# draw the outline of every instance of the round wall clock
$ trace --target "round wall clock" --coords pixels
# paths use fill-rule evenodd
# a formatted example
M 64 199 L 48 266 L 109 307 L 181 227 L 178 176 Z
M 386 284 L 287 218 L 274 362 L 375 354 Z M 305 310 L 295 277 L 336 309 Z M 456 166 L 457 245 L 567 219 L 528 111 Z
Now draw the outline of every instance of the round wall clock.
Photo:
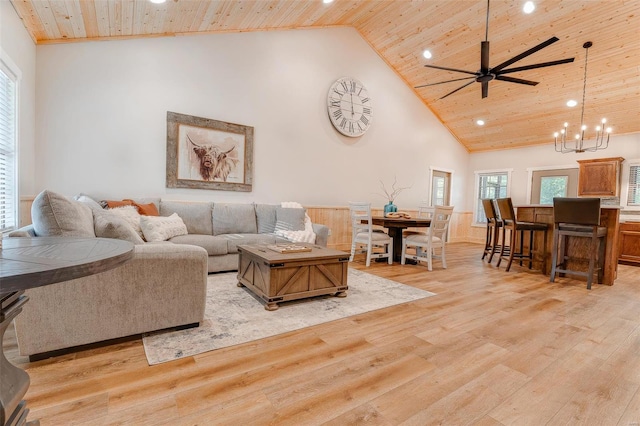
M 328 114 L 332 124 L 342 134 L 349 137 L 357 137 L 363 135 L 370 126 L 372 119 L 372 111 L 371 100 L 367 90 L 359 80 L 349 77 L 344 77 L 335 81 L 329 89 L 327 103 Z

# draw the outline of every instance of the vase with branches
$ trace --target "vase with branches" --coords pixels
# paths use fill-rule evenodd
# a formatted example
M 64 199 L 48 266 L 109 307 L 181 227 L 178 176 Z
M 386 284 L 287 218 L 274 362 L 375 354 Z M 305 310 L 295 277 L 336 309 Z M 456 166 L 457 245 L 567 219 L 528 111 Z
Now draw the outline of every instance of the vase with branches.
M 401 187 L 397 185 L 397 179 L 398 178 L 394 177 L 394 181 L 389 192 L 381 179 L 380 183 L 384 194 L 389 203 L 384 206 L 384 213 L 385 217 L 388 213 L 397 212 L 397 207 L 394 203 L 397 196 L 404 190 L 410 188 L 410 186 L 406 187 Z

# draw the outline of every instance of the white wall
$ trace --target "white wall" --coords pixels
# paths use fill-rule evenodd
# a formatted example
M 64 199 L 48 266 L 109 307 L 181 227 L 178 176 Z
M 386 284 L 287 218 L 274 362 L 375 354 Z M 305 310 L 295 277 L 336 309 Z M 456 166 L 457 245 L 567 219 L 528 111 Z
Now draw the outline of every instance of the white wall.
M 326 29 L 257 32 L 37 46 L 37 190 L 48 188 L 69 195 L 84 192 L 99 198 L 154 196 L 177 199 L 272 202 L 295 200 L 307 205 L 344 205 L 351 200 L 367 200 L 380 207 L 384 202 L 378 180 L 390 185 L 396 175 L 400 186 L 413 185 L 395 200 L 400 207 L 414 207 L 427 196 L 429 166 L 454 170 L 453 204 L 464 205 L 469 155 L 405 84 L 351 27 Z M 254 126 L 254 181 L 252 193 L 165 188 L 166 111 Z M 339 77 L 353 76 L 365 84 L 373 100 L 373 124 L 363 137 L 347 138 L 335 131 L 327 117 L 326 99 L 329 86 Z
M 17 67 L 20 75 L 18 99 L 19 104 L 18 147 L 19 191 L 20 195 L 33 194 L 36 189 L 34 172 L 35 128 L 35 98 L 36 62 L 36 47 L 9 1 L 0 1 L 0 54 L 6 55 L 11 63 Z
M 472 154 L 470 156 L 468 179 L 467 183 L 470 188 L 474 188 L 474 171 L 501 169 L 512 169 L 511 196 L 515 205 L 530 203 L 526 196 L 528 172 L 526 168 L 539 167 L 577 165 L 576 160 L 599 158 L 620 157 L 630 160 L 635 159 L 640 159 L 640 133 L 625 135 L 617 135 L 613 132 L 608 149 L 599 151 L 577 154 L 573 153 L 565 154 L 555 152 L 553 144 L 520 149 L 487 152 Z M 473 204 L 474 190 L 468 191 L 470 208 Z M 625 189 L 623 180 L 623 191 Z M 623 172 L 625 164 L 623 162 Z

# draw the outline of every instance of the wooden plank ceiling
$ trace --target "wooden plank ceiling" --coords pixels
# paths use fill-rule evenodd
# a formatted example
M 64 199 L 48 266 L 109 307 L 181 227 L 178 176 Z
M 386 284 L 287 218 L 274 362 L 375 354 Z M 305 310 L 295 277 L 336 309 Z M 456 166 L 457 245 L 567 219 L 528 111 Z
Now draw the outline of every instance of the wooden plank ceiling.
M 444 99 L 438 99 L 466 81 L 415 89 L 416 93 L 471 153 L 552 143 L 552 134 L 564 121 L 579 122 L 582 99 L 585 51 L 583 43 L 592 40 L 593 46 L 589 50 L 584 124 L 596 124 L 603 117 L 607 117 L 615 135 L 640 132 L 640 0 L 534 0 L 537 9 L 529 16 L 522 12 L 523 1 L 491 0 L 489 21 L 490 65 L 494 66 L 554 36 L 561 40 L 516 63 L 512 67 L 575 57 L 574 63 L 513 73 L 508 76 L 541 82 L 536 87 L 500 81 L 489 82 L 489 96 L 482 100 L 480 84 L 475 83 Z M 191 33 L 211 33 L 342 26 L 353 26 L 410 87 L 464 77 L 461 73 L 425 68 L 425 63 L 476 72 L 480 66 L 480 42 L 485 39 L 487 1 L 481 0 L 424 0 L 420 1 L 338 0 L 328 5 L 319 0 L 268 0 L 246 1 L 172 0 L 155 5 L 147 0 L 11 0 L 30 34 L 38 44 L 82 41 L 129 37 L 170 36 Z M 428 61 L 421 56 L 424 48 L 432 50 L 433 58 Z M 568 99 L 578 100 L 578 106 L 569 109 L 565 104 Z M 482 118 L 487 124 L 481 128 L 474 123 Z

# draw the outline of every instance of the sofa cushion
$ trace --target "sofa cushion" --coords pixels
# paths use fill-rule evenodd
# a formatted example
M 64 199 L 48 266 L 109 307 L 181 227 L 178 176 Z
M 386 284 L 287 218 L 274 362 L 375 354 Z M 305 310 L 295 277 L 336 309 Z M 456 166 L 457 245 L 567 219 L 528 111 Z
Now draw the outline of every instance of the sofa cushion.
M 31 213 L 34 229 L 37 236 L 59 236 L 82 237 L 95 237 L 93 218 L 92 210 L 86 205 L 80 202 L 68 199 L 64 196 L 48 190 L 46 190 L 37 195 L 31 207 Z
M 141 237 L 125 219 L 113 215 L 105 214 L 96 214 L 94 217 L 94 226 L 96 237 L 111 238 L 128 241 L 134 244 L 144 244 L 144 241 Z
M 156 216 L 140 216 L 140 224 L 146 241 L 164 241 L 175 236 L 187 234 L 187 230 L 186 226 L 180 217 L 175 213 L 168 217 Z
M 254 204 L 214 203 L 212 217 L 213 235 L 233 234 L 237 233 L 239 234 L 246 233 L 253 234 L 257 233 L 256 217 L 255 213 Z
M 187 228 L 189 234 L 196 234 L 213 235 L 212 219 L 212 203 L 198 202 L 184 202 L 168 201 L 162 200 L 160 203 L 160 216 L 169 216 L 176 212 L 183 220 Z
M 255 208 L 257 224 L 257 232 L 262 234 L 265 233 L 274 233 L 276 224 L 276 210 L 278 207 L 277 205 L 261 204 L 255 204 Z
M 275 235 L 271 234 L 227 234 L 220 237 L 227 240 L 228 249 L 228 253 L 238 253 L 237 246 L 245 244 L 273 244 L 280 240 Z
M 289 208 L 277 207 L 276 212 L 276 222 L 275 229 L 285 231 L 301 231 L 305 230 L 305 209 L 301 208 Z
M 185 244 L 198 246 L 204 248 L 210 256 L 224 255 L 228 253 L 227 239 L 221 236 L 217 236 L 196 234 L 190 234 L 186 235 L 182 235 L 173 237 L 169 239 L 170 242 L 178 244 Z

